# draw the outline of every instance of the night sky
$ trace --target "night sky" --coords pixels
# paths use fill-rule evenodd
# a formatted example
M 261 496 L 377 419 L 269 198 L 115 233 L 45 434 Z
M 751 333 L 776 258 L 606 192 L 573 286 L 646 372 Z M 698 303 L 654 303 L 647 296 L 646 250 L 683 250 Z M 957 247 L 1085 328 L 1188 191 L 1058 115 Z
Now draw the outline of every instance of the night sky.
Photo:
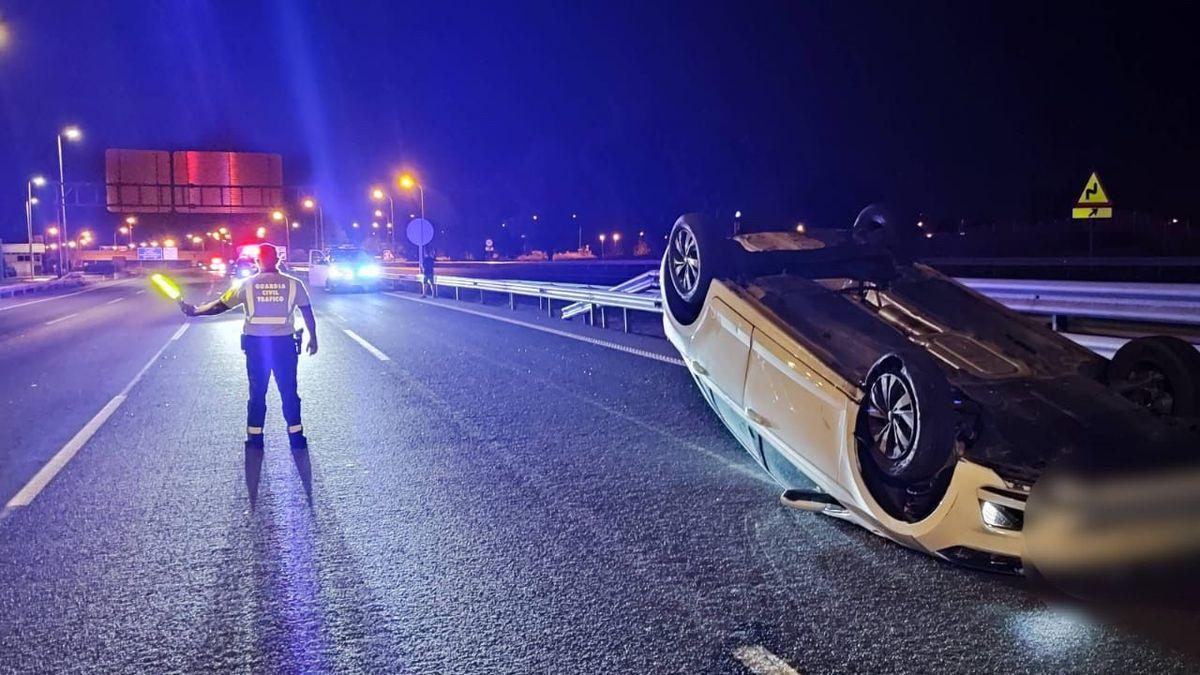
M 538 212 L 543 231 L 530 233 L 562 249 L 576 237 L 568 215 L 577 211 L 588 235 L 602 229 L 663 231 L 684 210 L 744 211 L 755 224 L 845 225 L 860 206 L 875 200 L 900 201 L 946 217 L 1037 219 L 1065 215 L 1092 167 L 1098 169 L 1117 206 L 1179 217 L 1197 215 L 1200 148 L 1200 53 L 1187 4 L 1128 3 L 1123 10 L 1071 3 L 896 3 L 422 2 L 104 2 L 100 1 L 0 2 L 10 39 L 0 55 L 0 237 L 24 240 L 23 192 L 28 175 L 55 172 L 54 133 L 66 123 L 81 125 L 86 140 L 67 149 L 68 181 L 102 181 L 104 148 L 257 150 L 283 154 L 286 183 L 314 185 L 331 224 L 370 219 L 366 188 L 407 166 L 425 181 L 430 219 L 467 243 L 491 235 L 502 220 L 525 228 Z M 117 220 L 98 212 L 79 216 L 102 232 Z

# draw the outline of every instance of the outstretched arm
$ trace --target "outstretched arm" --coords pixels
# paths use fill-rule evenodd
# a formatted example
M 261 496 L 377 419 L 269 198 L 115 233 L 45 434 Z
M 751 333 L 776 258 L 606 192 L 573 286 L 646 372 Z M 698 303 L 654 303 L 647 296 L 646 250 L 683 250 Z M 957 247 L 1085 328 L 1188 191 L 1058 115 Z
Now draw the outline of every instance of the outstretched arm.
M 309 335 L 307 350 L 310 355 L 315 355 L 318 350 L 317 329 L 315 315 L 312 309 L 311 305 L 300 305 L 299 309 Z
M 225 312 L 231 309 L 219 298 L 210 302 L 202 304 L 198 306 L 194 306 L 180 300 L 179 305 L 182 312 L 188 316 L 208 316 L 217 315 Z

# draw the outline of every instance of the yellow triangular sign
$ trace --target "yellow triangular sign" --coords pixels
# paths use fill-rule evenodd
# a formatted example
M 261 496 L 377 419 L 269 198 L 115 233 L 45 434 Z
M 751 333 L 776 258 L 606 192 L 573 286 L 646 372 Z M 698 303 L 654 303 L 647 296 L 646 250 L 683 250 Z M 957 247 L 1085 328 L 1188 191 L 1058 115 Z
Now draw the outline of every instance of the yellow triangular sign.
M 1110 205 L 1110 201 L 1095 172 L 1093 172 L 1087 181 L 1077 203 L 1079 205 L 1097 206 L 1101 205 L 1105 206 Z

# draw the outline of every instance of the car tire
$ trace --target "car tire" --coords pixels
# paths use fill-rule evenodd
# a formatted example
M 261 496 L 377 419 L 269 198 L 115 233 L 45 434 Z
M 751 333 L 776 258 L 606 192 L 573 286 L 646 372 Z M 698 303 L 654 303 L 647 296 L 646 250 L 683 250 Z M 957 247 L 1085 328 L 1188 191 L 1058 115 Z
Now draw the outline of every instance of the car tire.
M 663 258 L 660 282 L 668 309 L 674 319 L 685 325 L 691 324 L 699 317 L 712 280 L 728 273 L 733 267 L 734 244 L 729 237 L 732 229 L 721 226 L 703 214 L 689 213 L 682 216 L 675 222 L 668 238 L 668 246 Z
M 871 370 L 864 386 L 865 395 L 860 405 L 855 434 L 860 463 L 865 470 L 878 472 L 884 480 L 909 485 L 929 481 L 951 464 L 954 457 L 956 433 L 954 411 L 948 381 L 935 364 L 915 355 L 889 355 L 879 360 Z
M 1169 417 L 1200 418 L 1200 351 L 1184 340 L 1168 336 L 1151 336 L 1134 339 L 1122 346 L 1115 354 L 1107 369 L 1107 378 L 1110 386 L 1126 397 L 1157 415 Z
M 906 220 L 899 218 L 888 208 L 879 204 L 871 204 L 861 210 L 857 216 L 851 229 L 851 238 L 857 245 L 882 248 L 890 251 L 897 260 L 907 260 L 911 258 L 911 250 L 917 238 L 916 227 Z

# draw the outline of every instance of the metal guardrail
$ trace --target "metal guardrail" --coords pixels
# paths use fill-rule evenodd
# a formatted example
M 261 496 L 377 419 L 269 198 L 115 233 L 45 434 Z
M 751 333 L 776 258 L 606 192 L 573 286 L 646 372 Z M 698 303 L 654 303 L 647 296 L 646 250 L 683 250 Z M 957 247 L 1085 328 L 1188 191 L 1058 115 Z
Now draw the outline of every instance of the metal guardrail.
M 1177 324 L 1193 326 L 1200 325 L 1200 285 L 1178 284 L 1016 280 L 994 279 L 960 278 L 961 283 L 994 299 L 1019 312 L 1050 316 L 1053 325 L 1058 326 L 1060 317 L 1076 317 L 1111 320 Z
M 73 273 L 60 278 L 48 280 L 5 284 L 0 286 L 0 298 L 47 291 L 65 287 L 77 286 L 85 283 L 85 279 L 77 273 Z
M 1108 320 L 1116 322 L 1164 323 L 1185 326 L 1200 326 L 1200 284 L 1131 283 L 959 278 L 961 283 L 996 300 L 1021 313 L 1049 316 L 1054 327 L 1062 332 L 1066 327 L 1065 318 L 1073 317 Z M 478 291 L 481 301 L 485 292 L 508 294 L 510 307 L 515 307 L 515 297 L 537 297 L 543 309 L 553 317 L 553 301 L 569 302 L 563 309 L 563 319 L 588 311 L 593 324 L 598 316 L 602 325 L 606 324 L 605 308 L 619 308 L 624 312 L 627 326 L 629 310 L 662 313 L 662 300 L 659 294 L 643 294 L 655 273 L 650 271 L 616 287 L 610 288 L 555 282 L 485 279 L 451 276 L 437 276 L 437 286 L 454 288 L 456 300 L 464 289 Z M 1064 332 L 1066 336 L 1109 358 L 1128 338 L 1079 334 Z M 396 282 L 418 282 L 419 277 L 413 274 L 391 273 L 385 270 L 383 277 Z M 306 271 L 307 265 L 292 265 L 298 271 Z
M 658 282 L 658 270 L 649 270 L 607 290 L 627 294 L 643 293 L 650 289 L 657 288 Z M 561 312 L 561 318 L 568 319 L 586 312 L 594 311 L 595 307 L 583 302 L 577 302 L 563 308 Z

